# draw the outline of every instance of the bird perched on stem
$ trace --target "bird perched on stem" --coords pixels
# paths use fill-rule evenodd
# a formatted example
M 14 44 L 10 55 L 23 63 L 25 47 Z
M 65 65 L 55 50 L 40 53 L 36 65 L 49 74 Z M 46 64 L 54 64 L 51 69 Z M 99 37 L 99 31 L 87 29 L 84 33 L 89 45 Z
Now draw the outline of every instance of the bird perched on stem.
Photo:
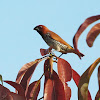
M 43 25 L 39 25 L 35 27 L 34 30 L 35 30 L 41 35 L 43 39 L 49 46 L 57 51 L 61 52 L 62 54 L 60 55 L 70 53 L 74 53 L 78 55 L 81 60 L 81 56 L 82 57 L 85 55 L 83 54 L 78 51 L 77 51 L 71 46 L 67 43 L 58 35 L 47 28 L 47 27 Z

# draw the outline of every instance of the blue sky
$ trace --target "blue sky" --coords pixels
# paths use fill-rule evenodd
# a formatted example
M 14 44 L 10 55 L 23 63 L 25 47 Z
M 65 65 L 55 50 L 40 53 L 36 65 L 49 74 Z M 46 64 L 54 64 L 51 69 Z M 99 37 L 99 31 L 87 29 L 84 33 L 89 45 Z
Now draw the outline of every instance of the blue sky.
M 24 64 L 34 60 L 41 57 L 40 52 L 40 48 L 48 48 L 47 44 L 43 41 L 40 35 L 35 31 L 32 29 L 37 25 L 42 24 L 46 26 L 51 30 L 55 32 L 59 35 L 67 42 L 71 45 L 73 45 L 72 41 L 73 37 L 81 23 L 87 18 L 91 16 L 100 14 L 100 0 L 72 0 L 21 0 L 0 0 L 0 75 L 1 73 L 5 81 L 6 80 L 10 80 L 15 81 L 17 74 L 19 70 Z M 89 48 L 86 43 L 86 36 L 89 31 L 92 27 L 92 26 L 100 21 L 98 21 L 91 25 L 84 31 L 79 40 L 78 47 L 80 51 L 84 54 L 85 54 L 85 57 L 80 60 L 75 54 L 71 54 L 63 55 L 62 57 L 70 63 L 73 69 L 74 69 L 81 75 L 99 56 L 100 58 L 100 36 L 98 36 L 92 48 Z M 97 68 L 96 68 L 90 80 L 89 89 L 91 93 L 93 100 L 98 89 L 97 72 Z M 37 68 L 34 74 L 31 82 L 38 79 L 42 75 L 43 71 L 43 62 L 41 62 Z M 73 81 L 69 82 L 69 86 L 71 86 L 72 90 L 72 96 L 71 100 L 77 100 L 77 88 L 75 84 Z M 4 84 L 7 87 L 12 91 L 14 91 L 14 89 L 8 85 Z M 39 98 L 43 96 L 43 90 L 41 90 L 39 96 Z M 43 89 L 43 84 L 41 84 L 41 89 Z M 61 53 L 59 53 L 54 52 L 58 55 Z M 54 67 L 55 71 L 58 68 Z

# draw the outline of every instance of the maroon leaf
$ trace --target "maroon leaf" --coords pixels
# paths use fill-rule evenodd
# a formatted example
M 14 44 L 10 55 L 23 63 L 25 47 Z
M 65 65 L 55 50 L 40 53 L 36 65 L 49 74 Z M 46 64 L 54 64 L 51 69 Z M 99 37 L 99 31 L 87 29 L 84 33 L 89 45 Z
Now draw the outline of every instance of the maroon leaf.
M 72 69 L 69 63 L 63 59 L 62 58 L 58 58 L 57 66 L 58 68 L 58 73 L 59 77 L 62 81 L 63 82 L 67 82 L 71 80 L 72 76 Z
M 94 42 L 96 38 L 100 33 L 100 23 L 99 23 L 94 26 L 92 28 L 87 35 L 86 41 L 89 47 L 92 47 Z
M 98 72 L 98 78 L 99 88 L 99 92 L 100 90 L 100 67 L 99 65 Z
M 77 88 L 79 83 L 80 77 L 80 76 L 76 71 L 72 69 L 72 75 L 73 79 L 77 86 Z M 92 100 L 91 95 L 88 89 L 88 100 Z
M 12 92 L 8 91 L 10 90 L 6 88 L 0 84 L 0 100 L 26 100 L 26 98 L 25 97 L 18 94 L 16 94 Z
M 13 99 L 10 100 L 26 100 L 26 98 L 15 93 L 11 92 L 10 91 L 10 95 L 11 95 Z M 7 100 L 8 100 L 8 99 L 7 98 Z
M 21 85 L 17 83 L 10 81 L 3 81 L 14 87 L 18 92 L 18 94 L 24 97 L 25 96 L 25 92 Z
M 28 88 L 28 91 L 26 96 L 27 100 L 37 100 L 37 97 L 40 90 L 40 80 L 38 81 L 36 81 L 30 84 Z
M 49 53 L 50 51 L 51 53 L 52 48 L 50 47 L 47 49 L 40 49 L 40 52 L 42 56 L 43 56 Z
M 0 100 L 13 100 L 12 95 L 11 97 L 10 93 L 9 89 L 6 88 L 0 84 Z
M 77 49 L 78 40 L 83 31 L 91 24 L 96 21 L 100 19 L 100 15 L 96 15 L 98 16 L 93 16 L 86 19 L 80 26 L 73 39 L 73 43 L 74 47 L 76 50 L 77 51 L 79 52 L 78 47 Z
M 95 100 L 100 100 L 100 91 L 98 91 L 96 95 Z
M 78 90 L 78 96 L 79 100 L 87 100 L 88 96 L 88 86 L 90 78 L 95 68 L 100 61 L 100 58 L 98 58 L 87 70 L 83 73 L 79 81 Z

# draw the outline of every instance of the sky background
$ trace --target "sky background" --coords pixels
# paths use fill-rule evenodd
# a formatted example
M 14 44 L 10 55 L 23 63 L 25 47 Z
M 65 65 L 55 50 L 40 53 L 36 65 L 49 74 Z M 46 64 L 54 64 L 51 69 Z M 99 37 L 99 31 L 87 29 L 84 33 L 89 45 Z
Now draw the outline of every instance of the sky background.
M 0 0 L 0 74 L 2 74 L 4 80 L 8 80 L 15 81 L 18 72 L 23 65 L 36 59 L 41 57 L 40 50 L 40 48 L 44 48 L 46 49 L 48 48 L 47 44 L 43 41 L 41 37 L 37 32 L 33 30 L 34 27 L 41 24 L 46 26 L 51 30 L 55 32 L 59 35 L 67 42 L 71 45 L 73 46 L 73 42 L 72 41 L 75 34 L 78 28 L 83 22 L 88 17 L 100 14 L 100 0 L 48 0 Z M 89 31 L 92 27 L 92 26 L 100 21 L 98 21 L 88 27 L 83 33 L 79 39 L 78 47 L 79 51 L 86 55 L 80 60 L 77 55 L 73 54 L 71 54 L 63 55 L 62 57 L 70 63 L 73 69 L 77 71 L 80 75 L 99 57 L 100 57 L 100 34 L 96 39 L 92 48 L 89 48 L 86 43 L 86 36 Z M 97 67 L 94 71 L 92 76 L 91 77 L 89 85 L 89 89 L 93 99 L 94 100 L 96 94 L 98 90 L 98 86 L 97 75 L 98 65 Z M 31 81 L 32 82 L 39 79 L 43 72 L 43 65 L 44 61 L 40 63 L 36 69 Z M 67 84 L 71 87 L 72 91 L 72 95 L 71 100 L 77 100 L 77 88 L 73 80 L 70 80 L 72 81 Z M 38 98 L 42 97 L 43 95 L 43 82 L 41 85 L 41 90 Z M 15 89 L 5 83 L 3 84 L 12 91 Z M 57 70 L 55 63 L 54 65 L 54 69 Z M 55 54 L 60 55 L 60 53 L 55 52 Z M 42 79 L 42 83 L 43 81 L 45 79 Z

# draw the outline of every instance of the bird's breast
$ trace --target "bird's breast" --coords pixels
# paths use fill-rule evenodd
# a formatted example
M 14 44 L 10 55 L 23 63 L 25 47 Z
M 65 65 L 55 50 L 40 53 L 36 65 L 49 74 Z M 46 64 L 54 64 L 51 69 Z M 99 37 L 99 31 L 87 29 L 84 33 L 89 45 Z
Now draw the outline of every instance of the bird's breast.
M 63 44 L 58 41 L 57 41 L 54 39 L 48 34 L 47 34 L 42 37 L 47 44 L 54 49 L 58 51 L 63 53 L 67 53 L 69 49 L 68 46 Z

